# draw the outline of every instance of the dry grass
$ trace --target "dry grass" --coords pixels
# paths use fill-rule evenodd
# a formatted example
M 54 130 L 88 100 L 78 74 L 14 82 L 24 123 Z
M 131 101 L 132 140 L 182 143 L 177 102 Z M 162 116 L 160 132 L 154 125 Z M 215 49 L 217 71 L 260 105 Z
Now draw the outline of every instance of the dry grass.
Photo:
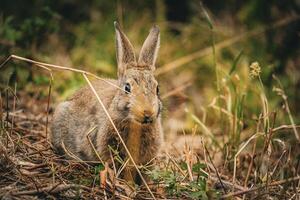
M 294 124 L 274 127 L 275 115 L 272 119 L 267 107 L 257 121 L 257 130 L 241 143 L 232 158 L 226 157 L 222 159 L 218 158 L 218 154 L 227 149 L 218 137 L 213 134 L 209 127 L 205 126 L 205 120 L 200 120 L 193 114 L 193 118 L 214 142 L 219 142 L 218 146 L 206 147 L 210 140 L 204 140 L 196 134 L 199 130 L 196 126 L 192 132 L 192 141 L 201 140 L 202 147 L 200 151 L 195 148 L 199 143 L 190 143 L 187 136 L 181 136 L 175 140 L 168 140 L 165 151 L 155 159 L 154 167 L 150 168 L 135 166 L 139 173 L 143 177 L 140 169 L 151 177 L 150 183 L 145 181 L 143 186 L 133 188 L 118 177 L 115 168 L 110 175 L 104 181 L 99 178 L 100 172 L 95 164 L 78 160 L 67 160 L 54 153 L 47 139 L 49 118 L 51 90 L 51 82 L 48 88 L 48 97 L 40 101 L 33 97 L 28 102 L 28 96 L 24 93 L 8 88 L 1 95 L 1 113 L 0 165 L 1 169 L 0 194 L 3 198 L 25 199 L 44 198 L 82 198 L 87 199 L 100 197 L 107 199 L 152 199 L 177 198 L 181 199 L 204 198 L 214 199 L 219 198 L 260 198 L 264 196 L 295 199 L 299 198 L 299 159 L 293 157 L 292 152 L 300 149 L 296 146 L 287 148 L 281 140 L 273 138 L 276 133 L 288 130 L 297 131 L 298 126 Z M 50 72 L 52 78 L 52 72 L 49 68 L 64 70 L 69 70 L 82 73 L 92 89 L 93 88 L 86 75 L 96 76 L 87 72 L 70 68 L 38 62 L 15 56 L 9 58 L 15 58 L 30 62 Z M 223 108 L 224 113 L 228 114 L 231 123 L 240 123 L 236 115 Z M 264 148 L 262 152 L 257 151 L 258 140 L 262 138 Z M 166 98 L 175 94 L 185 88 L 175 88 Z M 267 106 L 267 98 L 263 94 L 262 105 Z M 249 151 L 248 146 L 253 143 L 253 148 Z M 280 144 L 282 149 L 276 146 L 276 142 Z M 215 102 L 215 109 L 220 110 Z M 102 99 L 98 99 L 100 104 Z M 26 109 L 26 114 L 22 111 Z M 46 108 L 46 112 L 42 109 Z M 291 178 L 283 178 L 287 176 Z
M 155 158 L 152 166 L 137 166 L 131 156 L 122 138 L 118 134 L 133 164 L 141 178 L 144 184 L 140 186 L 133 186 L 119 178 L 119 174 L 129 162 L 118 159 L 117 151 L 111 150 L 111 156 L 113 166 L 110 170 L 98 155 L 99 161 L 95 162 L 86 162 L 75 157 L 71 160 L 66 160 L 54 152 L 48 139 L 48 127 L 53 109 L 51 102 L 54 70 L 59 70 L 64 73 L 70 71 L 82 75 L 94 93 L 109 119 L 110 115 L 91 84 L 89 77 L 103 81 L 103 84 L 112 84 L 104 79 L 86 71 L 62 66 L 44 63 L 14 55 L 9 56 L 0 66 L 0 70 L 13 59 L 30 63 L 49 73 L 49 85 L 41 90 L 47 89 L 47 97 L 40 98 L 37 90 L 31 98 L 25 91 L 17 91 L 16 85 L 12 88 L 4 88 L 0 94 L 0 116 L 1 120 L 0 147 L 0 197 L 6 199 L 82 198 L 87 199 L 227 199 L 259 199 L 263 198 L 274 199 L 299 199 L 300 181 L 300 160 L 294 155 L 300 155 L 298 126 L 295 122 L 285 91 L 278 78 L 274 76 L 278 84 L 273 90 L 283 99 L 284 109 L 275 108 L 271 106 L 262 81 L 259 72 L 255 73 L 252 82 L 248 83 L 242 82 L 239 73 L 235 71 L 237 63 L 242 53 L 238 55 L 228 73 L 223 70 L 216 58 L 217 51 L 246 38 L 258 35 L 270 29 L 277 28 L 299 19 L 299 15 L 281 20 L 273 25 L 248 32 L 216 44 L 212 34 L 212 46 L 172 61 L 159 68 L 156 72 L 160 77 L 164 77 L 163 85 L 169 82 L 176 86 L 162 96 L 163 100 L 169 101 L 182 109 L 169 109 L 169 116 L 165 117 L 164 122 L 166 137 L 166 143 L 160 155 Z M 211 104 L 199 106 L 198 100 L 189 99 L 189 104 L 185 108 L 177 105 L 184 103 L 189 97 L 182 92 L 190 88 L 197 77 L 193 75 L 186 75 L 188 79 L 177 85 L 165 74 L 200 57 L 210 54 L 213 49 L 214 72 L 216 76 L 217 90 L 212 94 Z M 259 116 L 244 119 L 245 105 L 245 95 L 253 89 L 258 97 Z M 179 124 L 187 121 L 191 124 L 178 128 Z M 117 170 L 115 162 L 122 162 L 121 168 Z M 283 115 L 287 115 L 290 123 L 285 123 Z M 246 129 L 245 124 L 250 122 L 250 127 Z M 89 135 L 92 129 L 87 132 L 87 137 L 90 142 Z M 209 23 L 213 35 L 213 24 Z M 145 174 L 150 179 L 146 183 Z M 110 119 L 116 132 L 119 132 Z M 190 119 L 184 121 L 182 116 Z M 90 141 L 93 150 L 98 154 Z M 72 157 L 72 153 L 65 150 Z M 180 117 L 175 117 L 178 112 Z M 208 22 L 209 17 L 206 12 Z
M 0 78 L 4 67 L 9 67 L 18 75 L 23 75 L 17 70 L 26 66 L 31 73 L 33 78 L 42 77 L 50 83 L 34 85 L 25 76 L 8 85 L 0 85 L 0 199 L 239 199 L 281 199 L 300 200 L 300 137 L 299 110 L 295 110 L 291 93 L 298 89 L 299 76 L 298 61 L 289 63 L 283 68 L 290 71 L 275 76 L 274 66 L 279 59 L 269 55 L 269 51 L 258 48 L 267 48 L 268 36 L 273 31 L 277 42 L 273 46 L 282 45 L 284 36 L 291 25 L 299 21 L 300 17 L 297 13 L 288 13 L 278 21 L 264 25 L 255 22 L 256 29 L 248 30 L 246 25 L 233 22 L 228 24 L 226 17 L 213 20 L 202 4 L 199 11 L 202 19 L 195 15 L 189 23 L 179 24 L 167 21 L 163 5 L 157 0 L 156 21 L 161 28 L 162 44 L 156 74 L 159 81 L 164 104 L 163 121 L 165 140 L 161 153 L 150 163 L 144 166 L 137 166 L 128 151 L 125 143 L 121 140 L 132 162 L 120 158 L 117 151 L 110 148 L 112 164 L 111 169 L 102 160 L 91 141 L 94 126 L 86 132 L 87 139 L 98 157 L 98 161 L 90 162 L 81 160 L 65 148 L 66 153 L 75 159 L 66 159 L 55 152 L 48 140 L 49 126 L 56 103 L 67 96 L 82 83 L 88 84 L 109 118 L 111 118 L 89 80 L 96 79 L 101 80 L 105 84 L 112 84 L 94 74 L 113 76 L 115 71 L 114 45 L 112 41 L 114 30 L 109 24 L 110 17 L 96 15 L 91 11 L 93 19 L 67 26 L 71 34 L 78 43 L 64 42 L 66 36 L 63 31 L 46 38 L 38 48 L 35 43 L 28 49 L 20 49 L 19 45 L 0 39 L 0 44 L 10 46 L 9 52 L 16 52 L 60 65 L 49 64 L 14 55 L 9 56 L 0 66 Z M 129 37 L 136 44 L 143 40 L 146 33 L 146 27 L 152 23 L 152 17 L 144 11 L 125 13 L 122 3 L 117 2 L 117 16 Z M 133 185 L 119 178 L 125 167 L 132 163 L 145 183 L 141 185 Z M 26 80 L 31 87 L 24 86 L 18 90 L 20 82 Z M 170 32 L 171 27 L 179 31 L 179 35 Z M 264 85 L 268 75 L 271 80 L 268 86 Z M 270 4 L 271 11 L 281 13 Z M 254 58 L 260 62 L 249 66 Z M 78 65 L 84 66 L 72 68 L 67 66 Z M 238 13 L 233 18 L 242 18 Z M 118 131 L 111 120 L 116 132 Z

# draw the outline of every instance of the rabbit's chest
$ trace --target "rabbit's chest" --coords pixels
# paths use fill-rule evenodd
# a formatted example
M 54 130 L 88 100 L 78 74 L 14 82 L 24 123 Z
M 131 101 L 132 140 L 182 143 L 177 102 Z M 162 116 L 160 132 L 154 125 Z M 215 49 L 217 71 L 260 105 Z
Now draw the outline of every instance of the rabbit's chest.
M 153 129 L 146 128 L 138 125 L 133 124 L 129 126 L 128 127 L 119 129 L 120 131 L 121 136 L 125 143 L 127 148 L 130 153 L 136 164 L 144 164 L 146 163 L 153 158 L 153 155 L 156 154 L 157 148 L 157 143 L 155 135 Z M 107 146 L 108 146 L 114 149 L 123 160 L 127 160 L 125 159 L 128 158 L 126 149 L 124 147 L 117 134 L 112 134 L 115 135 L 108 140 L 107 141 Z

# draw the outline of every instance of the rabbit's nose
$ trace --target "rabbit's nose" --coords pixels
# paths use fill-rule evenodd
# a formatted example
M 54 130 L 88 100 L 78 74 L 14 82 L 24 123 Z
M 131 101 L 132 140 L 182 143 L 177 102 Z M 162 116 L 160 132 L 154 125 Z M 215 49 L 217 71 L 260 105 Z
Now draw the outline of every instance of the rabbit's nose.
M 151 112 L 145 111 L 144 112 L 144 116 L 143 123 L 152 123 L 153 122 L 153 118 Z
M 148 123 L 152 123 L 153 122 L 153 118 L 151 116 L 145 115 L 144 114 L 144 118 L 143 123 L 148 124 Z

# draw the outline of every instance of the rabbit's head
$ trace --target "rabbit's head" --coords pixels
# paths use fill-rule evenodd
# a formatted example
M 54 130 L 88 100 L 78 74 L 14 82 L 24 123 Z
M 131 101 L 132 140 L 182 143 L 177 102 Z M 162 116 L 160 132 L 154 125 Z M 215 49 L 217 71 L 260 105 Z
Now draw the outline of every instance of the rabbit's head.
M 116 49 L 118 68 L 118 75 L 119 85 L 123 90 L 119 90 L 116 101 L 116 108 L 121 114 L 123 118 L 145 125 L 149 125 L 155 122 L 159 118 L 162 105 L 159 96 L 159 87 L 153 73 L 155 69 L 155 62 L 159 48 L 160 40 L 159 28 L 157 26 L 153 26 L 149 34 L 142 47 L 138 60 L 136 59 L 133 47 L 126 36 L 121 30 L 118 24 L 115 21 L 116 37 Z

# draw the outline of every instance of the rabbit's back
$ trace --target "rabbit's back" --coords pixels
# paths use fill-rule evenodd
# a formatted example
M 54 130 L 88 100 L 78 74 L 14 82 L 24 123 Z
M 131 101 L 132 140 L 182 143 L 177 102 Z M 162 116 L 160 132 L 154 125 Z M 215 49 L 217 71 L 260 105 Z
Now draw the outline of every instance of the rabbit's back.
M 89 135 L 92 141 L 96 147 L 96 143 L 95 132 L 100 129 L 105 125 L 105 121 L 107 118 L 95 95 L 89 86 L 85 86 L 76 92 L 66 101 L 59 104 L 56 109 L 53 118 L 51 129 L 51 139 L 54 146 L 61 154 L 65 153 L 69 156 L 73 154 L 83 160 L 95 160 L 96 158 L 87 137 L 88 131 L 95 127 L 95 131 Z M 109 108 L 117 89 L 117 88 L 103 81 L 97 81 L 92 84 L 103 103 L 106 108 Z M 117 85 L 117 80 L 107 79 L 110 83 Z

